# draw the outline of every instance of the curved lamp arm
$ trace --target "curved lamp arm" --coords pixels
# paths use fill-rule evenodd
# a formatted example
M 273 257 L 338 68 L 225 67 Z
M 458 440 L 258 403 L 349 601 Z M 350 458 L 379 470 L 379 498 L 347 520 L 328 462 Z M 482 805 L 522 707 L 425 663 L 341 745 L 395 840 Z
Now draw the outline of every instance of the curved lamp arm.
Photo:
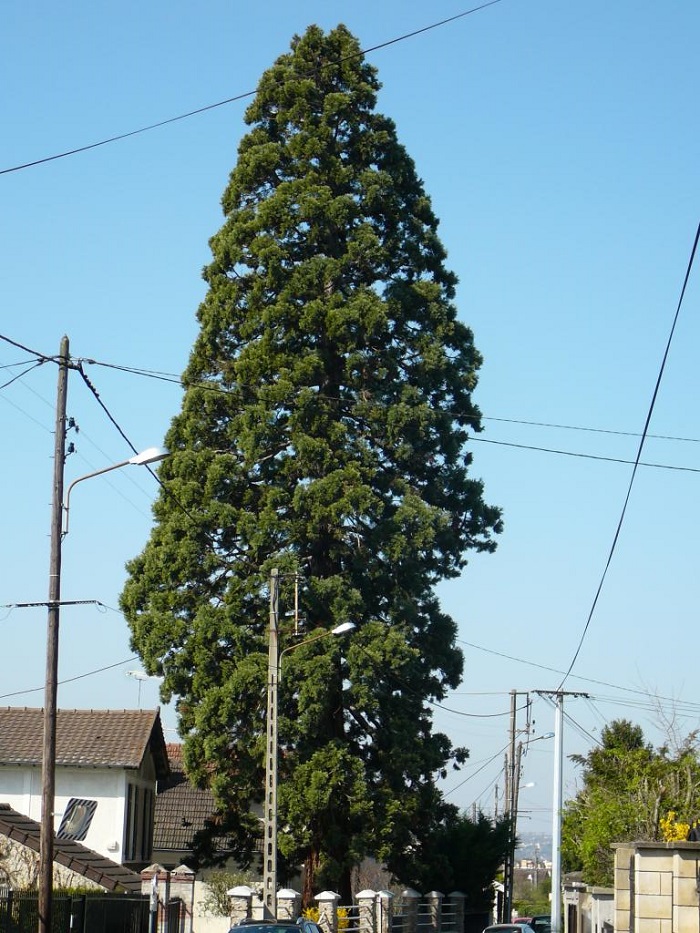
M 73 487 L 83 481 L 123 467 L 131 464 L 138 465 L 145 465 L 157 462 L 166 458 L 170 452 L 166 448 L 150 447 L 128 459 L 81 476 L 72 481 L 68 487 L 64 503 L 62 507 L 64 518 L 62 532 L 62 537 L 67 536 L 69 529 L 69 518 L 70 498 Z
M 345 622 L 340 624 L 331 630 L 318 633 L 292 645 L 282 650 L 279 655 L 278 666 L 278 677 L 281 681 L 282 660 L 284 655 L 298 648 L 323 638 L 331 636 L 340 636 L 354 629 L 356 624 L 350 622 Z

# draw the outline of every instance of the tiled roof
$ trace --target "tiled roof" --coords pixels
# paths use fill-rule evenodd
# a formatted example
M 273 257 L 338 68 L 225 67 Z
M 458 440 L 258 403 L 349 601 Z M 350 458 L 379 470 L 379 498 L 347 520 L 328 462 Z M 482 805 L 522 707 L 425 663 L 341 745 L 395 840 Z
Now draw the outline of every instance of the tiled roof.
M 70 767 L 96 767 L 138 769 L 150 744 L 159 777 L 167 774 L 167 754 L 158 710 L 57 710 L 56 765 Z M 0 765 L 40 766 L 42 760 L 43 710 L 34 708 L 4 707 L 0 709 Z
M 124 891 L 141 894 L 141 879 L 140 875 L 117 863 L 106 858 L 76 842 L 54 838 L 54 862 L 59 864 L 100 885 L 110 891 Z M 38 853 L 40 844 L 40 825 L 35 821 L 15 811 L 7 804 L 0 803 L 0 834 L 21 844 Z
M 192 787 L 185 774 L 182 758 L 182 745 L 168 744 L 167 749 L 170 766 L 170 776 L 159 782 L 155 805 L 153 851 L 191 851 L 195 834 L 204 828 L 215 812 L 215 803 L 213 795 L 209 790 Z M 220 840 L 219 847 L 224 848 L 224 840 Z

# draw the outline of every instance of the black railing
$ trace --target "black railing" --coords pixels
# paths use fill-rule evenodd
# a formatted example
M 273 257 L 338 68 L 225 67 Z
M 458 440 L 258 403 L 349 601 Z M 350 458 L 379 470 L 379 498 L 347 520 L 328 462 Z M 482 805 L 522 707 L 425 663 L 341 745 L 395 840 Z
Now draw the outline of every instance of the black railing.
M 68 895 L 53 894 L 52 933 L 149 933 L 149 897 L 95 893 L 96 894 Z M 38 926 L 38 900 L 36 892 L 16 892 L 9 890 L 5 896 L 0 895 L 0 933 L 36 933 Z M 159 929 L 165 933 L 181 933 L 184 927 L 180 900 L 174 900 L 161 909 Z

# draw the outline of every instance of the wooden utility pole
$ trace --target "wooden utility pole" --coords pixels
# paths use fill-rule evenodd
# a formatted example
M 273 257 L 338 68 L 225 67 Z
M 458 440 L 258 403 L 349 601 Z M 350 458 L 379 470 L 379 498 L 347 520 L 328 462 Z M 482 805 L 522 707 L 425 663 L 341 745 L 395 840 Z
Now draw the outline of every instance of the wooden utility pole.
M 45 690 L 43 720 L 42 791 L 42 805 L 40 837 L 39 915 L 38 926 L 39 933 L 52 933 L 54 814 L 56 751 L 57 687 L 61 582 L 61 558 L 66 422 L 67 384 L 69 353 L 69 339 L 64 335 L 60 346 L 55 431 L 50 550 Z
M 510 923 L 512 910 L 516 837 L 516 806 L 517 794 L 516 787 L 519 782 L 519 772 L 516 768 L 516 726 L 517 694 L 516 690 L 511 690 L 510 726 L 509 735 L 509 752 L 506 758 L 506 790 L 504 807 L 505 815 L 508 819 L 508 847 L 504 867 L 504 892 L 502 914 L 502 922 Z

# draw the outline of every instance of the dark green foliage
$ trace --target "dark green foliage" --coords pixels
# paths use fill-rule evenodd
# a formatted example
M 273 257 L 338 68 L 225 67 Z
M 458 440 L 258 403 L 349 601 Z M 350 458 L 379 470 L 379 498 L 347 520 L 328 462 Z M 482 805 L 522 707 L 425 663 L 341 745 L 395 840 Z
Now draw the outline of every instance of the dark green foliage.
M 459 891 L 466 895 L 466 903 L 470 911 L 489 910 L 493 903 L 493 884 L 504 861 L 509 845 L 509 819 L 504 817 L 494 822 L 480 812 L 475 821 L 453 808 L 449 808 L 441 822 L 426 839 L 405 853 L 396 868 L 399 881 L 423 892 L 434 890 L 445 892 Z
M 660 822 L 671 810 L 688 823 L 700 806 L 700 766 L 693 733 L 674 753 L 665 747 L 655 749 L 645 742 L 642 729 L 626 720 L 617 720 L 601 731 L 601 745 L 591 750 L 587 756 L 573 759 L 583 768 L 583 787 L 576 797 L 565 804 L 562 831 L 562 866 L 565 871 L 581 871 L 587 884 L 612 885 L 614 853 L 610 845 L 614 842 L 651 841 L 661 839 Z
M 499 510 L 484 504 L 481 482 L 469 476 L 468 432 L 480 430 L 480 416 L 471 399 L 480 362 L 470 330 L 455 318 L 455 277 L 443 265 L 445 255 L 428 198 L 390 120 L 373 111 L 378 82 L 351 34 L 342 25 L 327 35 L 313 26 L 263 76 L 246 118 L 252 129 L 243 138 L 223 201 L 225 224 L 211 240 L 212 260 L 203 273 L 209 289 L 197 315 L 201 326 L 184 376 L 185 398 L 166 440 L 173 454 L 160 468 L 167 491 L 155 505 L 156 524 L 144 552 L 132 561 L 121 602 L 146 670 L 163 675 L 163 700 L 176 697 L 188 774 L 212 787 L 223 808 L 218 832 L 235 835 L 237 856 L 244 864 L 252 855 L 250 802 L 261 798 L 266 696 L 266 583 L 272 567 L 282 572 L 281 609 L 292 606 L 291 576 L 299 573 L 306 634 L 352 620 L 357 630 L 341 644 L 329 637 L 287 655 L 280 697 L 281 783 L 280 851 L 293 864 L 321 871 L 319 882 L 342 891 L 351 866 L 367 851 L 388 862 L 443 815 L 434 776 L 466 755 L 433 729 L 429 702 L 459 684 L 463 658 L 455 643 L 456 623 L 440 609 L 433 587 L 463 570 L 468 550 L 492 550 L 500 524 Z

